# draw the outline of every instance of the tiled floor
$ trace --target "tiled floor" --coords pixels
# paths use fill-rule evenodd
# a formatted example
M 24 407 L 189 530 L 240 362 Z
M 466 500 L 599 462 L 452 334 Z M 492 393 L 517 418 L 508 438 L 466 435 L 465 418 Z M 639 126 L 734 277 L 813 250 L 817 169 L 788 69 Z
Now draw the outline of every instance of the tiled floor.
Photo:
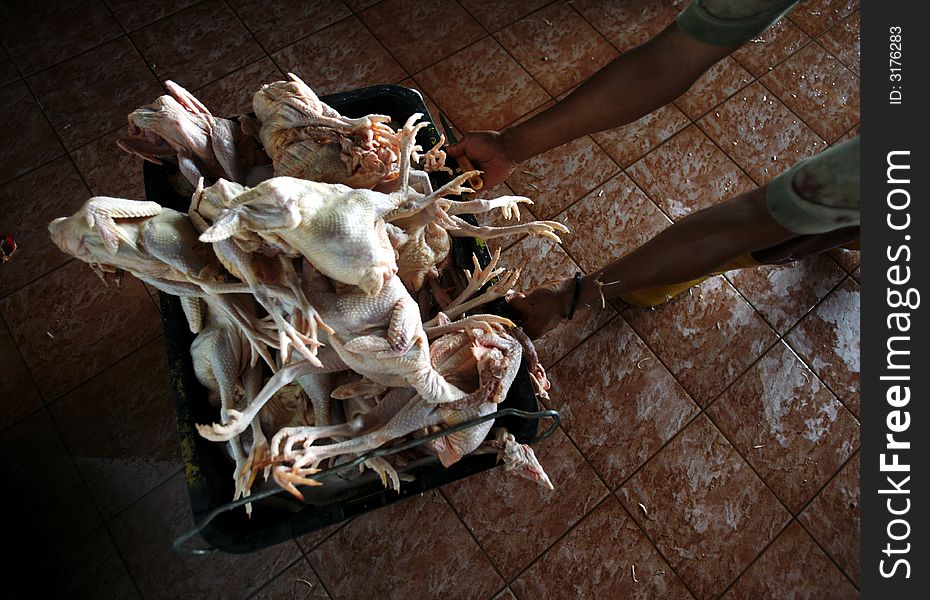
M 172 538 L 191 524 L 156 306 L 146 287 L 130 279 L 119 290 L 103 288 L 85 265 L 67 259 L 48 241 L 44 226 L 51 218 L 71 213 L 92 193 L 142 197 L 140 164 L 114 147 L 128 111 L 158 95 L 167 77 L 194 91 L 217 115 L 248 111 L 251 90 L 292 70 L 322 94 L 401 80 L 423 91 L 462 130 L 505 127 L 553 101 L 605 63 L 664 28 L 684 2 L 598 0 L 507 2 L 501 0 L 169 1 L 17 2 L 0 3 L 0 127 L 0 230 L 16 232 L 21 250 L 0 272 L 0 455 L 18 499 L 3 500 L 22 563 L 59 564 L 54 580 L 73 597 L 558 598 L 855 597 L 858 583 L 859 253 L 834 252 L 788 267 L 729 272 L 652 311 L 611 305 L 561 327 L 538 343 L 553 382 L 550 405 L 563 413 L 562 429 L 537 449 L 557 488 L 551 493 L 493 471 L 249 556 L 183 557 L 169 550 Z M 773 28 L 716 66 L 679 100 L 630 126 L 580 139 L 521 166 L 504 187 L 537 200 L 527 214 L 566 221 L 575 230 L 560 249 L 530 238 L 501 240 L 505 262 L 526 267 L 523 286 L 599 265 L 627 251 L 686 214 L 763 183 L 796 161 L 848 136 L 858 128 L 858 1 L 805 1 Z

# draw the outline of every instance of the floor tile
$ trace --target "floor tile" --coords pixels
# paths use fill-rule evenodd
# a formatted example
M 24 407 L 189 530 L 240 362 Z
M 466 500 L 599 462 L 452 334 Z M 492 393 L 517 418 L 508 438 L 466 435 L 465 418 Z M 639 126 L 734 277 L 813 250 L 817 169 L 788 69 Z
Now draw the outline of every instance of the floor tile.
M 0 126 L 5 131 L 17 131 L 23 135 L 5 135 L 0 142 L 0 183 L 5 182 L 61 155 L 64 151 L 53 130 L 24 83 L 20 80 L 0 87 L 0 102 L 5 108 L 0 119 Z
M 550 219 L 583 196 L 618 173 L 619 169 L 606 153 L 597 146 L 590 137 L 585 136 L 523 162 L 505 182 L 517 194 L 529 197 L 534 201 L 533 212 L 539 218 Z
M 243 598 L 263 585 L 277 573 L 282 571 L 301 555 L 296 543 L 289 541 L 249 554 L 216 553 L 208 557 L 179 554 L 172 549 L 173 540 L 193 526 L 189 499 L 184 475 L 180 472 L 109 522 L 109 527 L 115 542 L 143 596 L 148 597 L 191 597 L 222 596 L 230 598 Z
M 833 145 L 846 141 L 860 135 L 860 126 L 858 122 L 857 124 L 835 141 Z
M 505 584 L 442 496 L 437 491 L 431 491 L 358 517 L 307 556 L 327 588 L 337 598 L 377 598 L 386 597 L 409 598 L 475 598 L 488 597 Z M 364 565 L 364 570 L 377 576 L 346 577 L 346 565 Z
M 806 316 L 785 338 L 788 343 L 807 363 L 855 415 L 859 415 L 860 392 L 859 387 L 860 357 L 860 313 L 859 284 L 848 278 L 813 311 Z
M 330 597 L 312 569 L 308 560 L 303 556 L 292 566 L 276 577 L 252 597 L 257 598 L 297 598 L 317 600 L 329 600 Z
M 691 213 L 729 199 L 756 186 L 704 133 L 692 124 L 628 168 L 626 173 L 675 221 Z
M 143 104 L 148 103 L 164 91 L 127 38 L 122 37 L 104 45 L 59 64 L 28 79 L 29 84 L 52 125 L 68 149 L 74 149 L 125 124 L 128 113 Z
M 592 138 L 622 167 L 626 167 L 691 123 L 688 118 L 675 104 L 669 104 L 630 124 L 614 129 L 593 134 Z
M 224 77 L 205 86 L 196 91 L 196 96 L 210 111 L 214 115 L 220 117 L 232 117 L 253 112 L 252 101 L 255 94 L 265 84 L 285 80 L 286 76 L 277 67 L 270 58 L 265 57 Z
M 856 75 L 823 49 L 819 44 L 813 43 L 801 50 L 762 78 L 762 83 L 782 100 L 786 106 L 799 116 L 821 137 L 829 142 L 835 141 L 859 121 L 860 102 L 859 93 L 860 80 Z
M 810 38 L 788 18 L 783 18 L 774 25 L 735 51 L 731 56 L 755 77 L 761 76 L 804 46 L 810 42 Z
M 432 98 L 447 112 L 447 116 L 463 131 L 478 130 L 497 130 L 509 124 L 549 100 L 549 96 L 511 56 L 492 37 L 487 37 L 415 75 L 415 79 Z
M 800 3 L 788 14 L 789 18 L 809 35 L 815 37 L 826 31 L 857 9 L 860 4 L 858 0 L 805 0 Z
M 50 405 L 50 411 L 75 462 L 105 518 L 110 517 L 175 473 L 182 469 L 174 405 L 170 384 L 164 338 L 158 338 Z
M 860 12 L 856 11 L 847 17 L 837 25 L 822 35 L 818 40 L 824 48 L 853 72 L 858 75 L 860 71 Z
M 857 267 L 856 270 L 851 273 L 851 275 L 857 282 L 861 284 L 861 282 L 860 267 Z
M 11 60 L 5 52 L 0 51 L 0 86 L 4 85 L 11 82 L 19 79 L 20 75 Z
M 231 0 L 230 5 L 257 40 L 267 52 L 272 52 L 291 44 L 350 15 L 350 11 L 342 2 L 326 0 Z
M 858 584 L 860 572 L 860 458 L 858 452 L 824 488 L 798 518 L 798 519 L 826 550 L 851 579 Z
M 621 172 L 558 215 L 555 219 L 569 227 L 573 233 L 563 236 L 563 245 L 584 271 L 590 273 L 637 248 L 671 224 L 668 218 L 625 174 Z
M 617 316 L 617 311 L 611 304 L 605 306 L 581 307 L 577 309 L 572 321 L 565 321 L 551 331 L 534 342 L 541 363 L 548 368 L 560 360 L 586 339 Z
M 848 272 L 851 272 L 858 268 L 860 263 L 860 252 L 856 250 L 834 249 L 829 252 L 829 254 L 842 268 Z
M 140 3 L 136 0 L 105 0 L 113 14 L 127 32 L 132 31 L 177 12 L 197 2 L 199 0 L 161 0 L 156 3 Z
M 509 0 L 461 0 L 460 4 L 489 31 L 493 32 L 507 25 L 547 4 L 550 0 L 527 0 L 519 2 L 513 2 Z
M 682 0 L 632 0 L 621 3 L 610 0 L 576 0 L 572 5 L 620 51 L 624 52 L 651 39 L 674 21 L 679 13 L 688 4 Z
M 0 465 L 5 475 L 4 489 L 9 491 L 0 503 L 0 508 L 8 518 L 4 526 L 4 534 L 8 540 L 16 540 L 24 547 L 20 550 L 30 557 L 29 550 L 38 549 L 38 555 L 47 555 L 50 549 L 55 549 L 80 538 L 102 524 L 101 520 L 90 495 L 72 464 L 67 452 L 47 412 L 40 410 L 0 434 Z
M 347 522 L 340 522 L 322 528 L 301 536 L 294 538 L 300 547 L 302 552 L 306 553 L 310 551 L 339 529 L 347 524 Z
M 359 17 L 397 60 L 410 73 L 414 73 L 439 60 L 446 57 L 485 36 L 485 30 L 460 5 L 440 0 L 385 0 L 360 13 Z
M 380 1 L 381 0 L 344 0 L 344 2 L 352 11 L 358 12 Z
M 692 290 L 653 310 L 632 308 L 623 315 L 634 329 L 678 379 L 696 402 L 704 406 L 733 381 L 777 339 L 775 333 L 723 277 L 712 277 Z
M 152 339 L 161 331 L 161 320 L 140 281 L 130 277 L 124 278 L 121 289 L 106 288 L 85 263 L 73 260 L 0 301 L 0 309 L 44 398 L 49 401 L 74 387 Z
M 554 3 L 518 21 L 496 33 L 495 37 L 520 64 L 552 95 L 557 95 L 591 76 L 602 67 L 618 56 L 618 51 L 589 24 L 574 11 L 570 5 Z
M 562 413 L 562 426 L 597 471 L 612 489 L 619 485 L 683 427 L 699 410 L 684 390 L 623 319 L 615 319 L 570 353 L 549 372 L 552 388 L 546 405 Z
M 0 4 L 0 38 L 15 64 L 27 75 L 62 61 L 122 35 L 123 31 L 101 0 L 79 3 L 57 0 L 37 3 L 24 0 L 8 0 Z
M 742 67 L 732 57 L 726 57 L 712 67 L 692 85 L 688 91 L 676 100 L 675 104 L 685 112 L 692 119 L 698 118 L 725 100 L 752 81 L 752 75 Z
M 0 322 L 0 393 L 5 400 L 0 415 L 0 430 L 3 430 L 42 407 L 43 403 L 36 387 L 30 376 L 13 340 L 4 323 Z
M 262 57 L 265 53 L 228 6 L 220 0 L 208 0 L 174 14 L 140 29 L 130 36 L 144 59 L 161 80 L 169 79 L 190 90 L 194 90 Z
M 440 112 L 444 112 L 412 78 L 406 78 L 398 83 L 398 85 L 417 91 L 423 99 L 429 112 L 429 116 L 432 117 L 433 122 L 437 127 L 437 131 L 442 131 L 439 116 Z M 454 125 L 450 123 L 454 134 L 460 139 L 460 132 L 456 129 Z
M 760 83 L 756 82 L 745 88 L 702 118 L 698 124 L 722 149 L 760 185 L 765 183 L 800 160 L 826 150 L 826 143 Z
M 1 234 L 11 233 L 19 246 L 10 261 L 1 265 L 3 276 L 0 280 L 0 296 L 5 296 L 36 278 L 70 260 L 69 256 L 59 250 L 50 239 L 47 226 L 52 219 L 72 214 L 79 209 L 89 197 L 89 193 L 68 158 L 60 158 L 0 187 L 0 211 L 2 211 L 5 230 Z
M 706 417 L 699 416 L 625 484 L 618 492 L 620 500 L 698 598 L 709 598 L 721 593 L 777 534 L 788 520 L 789 514 Z
M 610 496 L 513 583 L 516 594 L 520 599 L 606 598 L 691 598 L 692 596 L 614 496 Z
M 705 411 L 742 455 L 790 510 L 796 514 L 847 460 L 859 445 L 859 423 L 782 341 L 772 349 Z
M 521 276 L 514 288 L 517 291 L 522 291 L 526 292 L 543 283 L 560 278 L 573 276 L 578 269 L 576 264 L 565 252 L 562 248 L 545 238 L 533 236 L 527 236 L 503 251 L 500 266 L 512 269 L 521 268 Z
M 141 598 L 106 528 L 100 526 L 92 533 L 62 549 L 57 561 L 53 561 L 54 586 L 62 597 L 81 598 Z
M 406 77 L 405 71 L 388 53 L 356 17 L 351 17 L 326 28 L 303 40 L 281 50 L 273 55 L 274 60 L 283 71 L 296 73 L 319 95 L 341 92 L 378 84 L 398 82 Z M 344 40 L 353 40 L 352 45 L 345 45 Z
M 492 600 L 517 600 L 516 596 L 513 593 L 509 587 L 503 590 L 498 594 L 493 597 Z
M 763 266 L 731 271 L 727 273 L 727 277 L 736 288 L 777 332 L 784 334 L 835 286 L 843 279 L 845 273 L 826 253 L 808 257 L 790 264 L 775 266 Z
M 72 151 L 71 156 L 84 179 L 90 187 L 91 194 L 133 199 L 146 199 L 143 173 L 143 160 L 119 148 L 115 142 L 127 133 L 125 128 L 120 128 Z
M 445 495 L 505 578 L 511 580 L 607 495 L 608 491 L 562 431 L 558 430 L 549 438 L 539 443 L 535 449 L 537 457 L 556 488 L 551 491 L 498 468 L 449 484 L 443 488 Z
M 723 598 L 728 599 L 771 598 L 848 599 L 860 598 L 858 591 L 797 523 L 793 521 L 762 555 L 737 581 Z

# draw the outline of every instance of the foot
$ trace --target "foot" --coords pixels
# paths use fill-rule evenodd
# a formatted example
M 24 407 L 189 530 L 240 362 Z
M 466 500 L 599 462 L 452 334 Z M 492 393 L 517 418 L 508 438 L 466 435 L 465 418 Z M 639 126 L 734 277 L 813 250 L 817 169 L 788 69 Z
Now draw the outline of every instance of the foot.
M 222 424 L 218 423 L 214 423 L 209 425 L 197 424 L 196 426 L 199 434 L 206 439 L 216 442 L 224 442 L 229 440 L 243 432 L 248 427 L 249 422 L 243 418 L 243 413 L 230 408 L 227 412 L 227 422 Z
M 362 463 L 362 465 L 378 473 L 380 477 L 383 486 L 394 490 L 399 493 L 400 491 L 400 480 L 397 472 L 387 460 L 381 457 L 374 457 Z
M 320 472 L 320 470 L 315 468 L 305 468 L 295 469 L 289 468 L 283 465 L 278 465 L 273 468 L 273 477 L 276 483 L 282 488 L 301 500 L 304 499 L 303 495 L 296 487 L 296 485 L 318 486 L 324 485 L 315 479 L 306 477 Z

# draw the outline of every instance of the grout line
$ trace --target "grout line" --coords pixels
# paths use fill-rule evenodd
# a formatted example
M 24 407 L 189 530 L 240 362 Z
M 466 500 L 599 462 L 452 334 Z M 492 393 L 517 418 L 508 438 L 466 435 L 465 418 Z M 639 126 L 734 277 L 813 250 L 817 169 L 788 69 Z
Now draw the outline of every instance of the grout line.
M 299 556 L 291 562 L 284 566 L 282 570 L 273 574 L 272 576 L 246 595 L 247 600 L 257 597 L 259 593 L 266 589 L 274 580 L 298 564 L 302 560 L 306 560 L 304 554 L 299 551 Z
M 44 406 L 44 410 L 53 428 L 58 437 L 59 442 L 64 449 L 67 459 L 84 490 L 99 519 L 99 523 L 106 531 L 119 559 L 126 570 L 126 572 L 140 596 L 142 596 L 141 590 L 126 561 L 110 530 L 109 525 L 97 500 L 87 483 L 85 476 L 78 466 L 75 458 L 61 433 L 61 429 L 48 406 Z M 83 539 L 98 528 L 96 527 L 80 539 Z
M 518 571 L 510 581 L 505 580 L 507 588 L 508 587 L 531 569 L 545 555 L 580 525 L 581 522 L 595 511 L 613 495 L 609 491 L 586 513 L 585 513 L 564 532 L 558 536 L 543 550 L 524 568 Z
M 304 558 L 319 582 L 327 596 L 332 600 L 336 599 L 336 596 L 329 588 L 318 570 L 308 556 L 309 552 L 302 555 Z
M 860 60 L 855 63 L 848 63 L 825 47 L 821 41 L 826 36 L 844 27 L 844 23 L 860 10 L 857 9 L 842 19 L 832 27 L 828 29 L 815 38 L 814 38 L 827 53 L 861 80 L 861 50 L 860 53 Z
M 814 361 L 805 357 L 786 339 L 789 334 L 798 329 L 801 322 L 806 317 L 814 312 L 832 293 L 840 288 L 847 280 L 851 279 L 855 281 L 850 272 L 836 284 L 824 298 L 819 301 L 800 319 L 782 336 L 784 342 L 797 356 L 801 361 L 829 392 L 831 392 L 850 413 L 857 422 L 861 424 L 859 418 L 851 411 L 843 400 L 844 396 L 838 393 L 817 372 L 809 363 Z
M 616 314 L 599 327 L 593 330 L 590 335 L 586 336 L 568 350 L 560 357 L 546 368 L 547 372 L 551 371 L 577 349 L 586 343 L 592 338 L 600 333 L 604 329 L 611 325 L 620 316 L 620 311 L 614 310 Z
M 176 470 L 172 472 L 150 489 L 140 495 L 129 502 L 123 507 L 117 510 L 105 521 L 108 525 L 117 519 L 123 514 L 128 512 L 146 498 L 156 493 L 161 488 L 167 485 L 173 479 L 180 474 L 185 473 L 185 468 L 182 463 Z M 196 524 L 192 522 L 192 526 Z M 189 527 L 184 530 L 189 529 Z
M 87 180 L 84 175 L 78 167 L 68 148 L 56 127 L 54 126 L 45 109 L 39 101 L 38 98 L 26 79 L 24 77 L 23 82 L 38 109 L 42 114 L 65 153 L 72 167 L 75 171 L 85 187 L 85 192 L 92 196 L 91 188 Z
M 832 555 L 808 529 L 798 518 L 806 509 L 820 494 L 842 471 L 852 460 L 856 459 L 861 451 L 857 448 L 840 466 L 802 507 L 797 514 L 792 514 L 791 518 L 785 526 L 773 539 L 727 587 L 718 597 L 722 597 L 761 557 L 772 543 L 789 527 L 792 522 L 797 523 L 801 528 L 813 541 L 830 560 L 836 567 L 853 585 L 858 591 L 859 587 L 838 563 Z
M 196 2 L 179 10 L 167 14 L 151 22 L 132 30 L 127 30 L 119 19 L 115 15 L 109 5 L 104 0 L 103 5 L 119 27 L 122 33 L 106 40 L 92 47 L 73 54 L 70 54 L 65 58 L 35 71 L 27 74 L 14 63 L 11 61 L 20 73 L 22 80 L 43 73 L 68 61 L 77 58 L 93 51 L 124 36 L 128 38 L 131 33 L 134 33 L 204 2 L 209 0 L 203 0 L 200 2 Z
M 733 579 L 716 597 L 720 599 L 740 580 L 742 576 L 750 570 L 766 552 L 780 537 L 795 520 L 792 516 L 762 549 L 757 554 L 749 563 L 746 567 L 741 570 Z
M 859 583 L 850 576 L 843 567 L 841 567 L 833 555 L 807 527 L 797 516 L 794 519 L 805 532 L 833 563 L 837 568 L 853 585 L 858 591 L 860 587 Z M 812 499 L 805 504 L 803 508 L 798 514 L 799 517 L 813 502 L 828 485 L 833 482 L 850 463 L 860 457 L 860 449 L 857 448 L 834 475 L 821 487 Z M 861 498 L 860 500 L 860 509 L 861 507 Z
M 354 516 L 336 523 L 337 527 L 318 541 L 310 545 L 307 550 L 303 552 L 304 555 L 308 555 L 327 542 L 346 526 L 355 520 L 356 516 Z M 312 531 L 302 534 L 296 537 L 301 537 L 312 534 L 313 530 Z
M 62 264 L 55 266 L 31 279 L 17 287 L 1 295 L 0 296 L 0 300 L 4 300 L 16 294 L 54 272 L 61 269 L 73 261 L 78 259 L 71 257 L 64 261 Z
M 148 346 L 156 342 L 164 336 L 164 331 L 159 331 L 154 337 L 142 342 L 140 346 L 128 352 L 119 358 L 114 362 L 104 367 L 98 371 L 90 375 L 79 383 L 68 389 L 64 392 L 55 396 L 53 399 L 48 401 L 49 407 L 64 397 L 71 393 L 118 364 L 124 360 L 143 351 Z
M 676 576 L 686 590 L 691 594 L 692 598 L 698 598 L 699 596 L 692 588 L 686 580 L 678 571 L 669 558 L 661 550 L 636 517 L 627 507 L 620 498 L 616 491 L 611 493 L 646 539 L 656 552 L 668 566 Z
M 243 18 L 239 14 L 232 5 L 223 0 L 223 4 L 233 15 L 237 21 L 241 24 L 248 34 L 264 53 L 269 59 L 271 54 L 268 50 L 248 26 Z M 333 22 L 333 23 L 302 37 L 281 49 L 282 50 L 303 40 L 318 32 L 346 19 L 344 18 Z M 210 82 L 197 89 L 201 89 L 214 82 Z M 263 59 L 259 59 L 245 66 L 248 66 Z
M 509 583 L 479 540 L 474 532 L 468 525 L 456 507 L 443 490 L 443 486 L 436 488 L 438 493 L 444 500 L 453 513 L 474 541 L 493 569 L 504 583 L 504 588 Z M 491 598 L 496 595 L 492 593 Z
M 28 418 L 34 415 L 43 409 L 47 408 L 48 404 L 32 373 L 31 372 L 13 333 L 1 311 L 0 312 L 0 327 L 4 327 L 15 350 L 21 361 L 27 377 L 39 398 L 41 404 L 33 410 L 17 419 L 1 429 L 0 433 L 5 433 Z
M 559 429 L 570 443 L 572 445 L 602 484 L 606 488 L 607 492 L 606 496 L 592 508 L 581 516 L 575 523 L 571 524 L 567 531 L 562 534 L 558 539 L 554 541 L 533 560 L 533 562 L 528 565 L 524 571 L 530 568 L 547 552 L 557 544 L 560 540 L 577 527 L 582 520 L 588 516 L 609 497 L 613 495 L 615 498 L 626 511 L 626 508 L 620 500 L 615 495 L 610 486 L 590 461 L 585 453 L 581 451 L 578 445 L 572 437 L 565 430 L 560 423 Z M 684 580 L 674 567 L 673 567 L 669 561 L 658 549 L 651 537 L 644 531 L 643 532 L 645 536 L 656 549 L 666 562 L 678 578 L 684 583 Z M 656 454 L 652 454 L 643 464 L 649 461 Z M 691 591 L 689 586 L 685 583 L 685 587 Z M 539 402 L 548 408 L 541 400 Z M 513 579 L 515 580 L 520 576 L 519 575 Z M 636 522 L 635 517 L 633 522 Z M 638 522 L 636 526 L 639 526 Z M 641 531 L 642 531 L 642 527 L 640 527 Z M 633 331 L 634 335 L 635 331 Z

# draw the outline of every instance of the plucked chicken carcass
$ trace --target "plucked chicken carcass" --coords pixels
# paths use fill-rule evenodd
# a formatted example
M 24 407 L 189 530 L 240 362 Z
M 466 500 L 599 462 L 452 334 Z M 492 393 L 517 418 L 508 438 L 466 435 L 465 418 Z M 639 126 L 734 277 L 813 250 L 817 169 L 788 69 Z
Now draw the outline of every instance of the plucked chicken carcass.
M 341 183 L 354 188 L 373 188 L 387 184 L 397 179 L 401 147 L 400 137 L 389 125 L 391 118 L 384 115 L 369 115 L 359 118 L 345 117 L 320 100 L 310 87 L 294 74 L 289 74 L 290 81 L 279 81 L 264 86 L 253 96 L 253 107 L 258 123 L 245 126 L 248 131 L 258 127 L 258 136 L 273 163 L 275 176 L 288 176 L 328 183 Z M 423 167 L 433 170 L 446 169 L 438 146 L 428 153 Z
M 401 185 L 398 191 L 387 194 L 365 189 L 354 189 L 338 184 L 326 184 L 287 177 L 278 177 L 265 181 L 227 201 L 225 211 L 201 237 L 201 241 L 213 243 L 234 237 L 247 243 L 257 235 L 272 246 L 283 244 L 295 254 L 301 255 L 323 273 L 339 282 L 358 286 L 370 295 L 375 295 L 397 271 L 395 253 L 388 236 L 385 221 L 414 215 L 447 194 L 457 194 L 466 189 L 461 187 L 469 174 L 459 176 L 429 195 L 422 195 L 412 191 L 407 182 L 410 156 L 413 152 L 416 131 L 428 123 L 413 124 L 420 115 L 415 113 L 407 122 L 402 130 L 401 151 Z
M 311 476 L 325 460 L 331 465 L 411 436 L 418 437 L 494 412 L 510 387 L 523 358 L 541 396 L 548 384 L 531 344 L 505 317 L 466 314 L 511 291 L 519 272 L 498 268 L 499 251 L 488 266 L 442 280 L 448 289 L 419 306 L 415 300 L 439 289 L 435 284 L 449 251 L 450 236 L 490 237 L 522 232 L 557 239 L 566 229 L 556 222 L 537 222 L 502 228 L 478 228 L 459 218 L 461 214 L 501 209 L 509 219 L 528 198 L 511 197 L 455 203 L 443 197 L 470 191 L 462 185 L 474 172 L 465 173 L 434 191 L 426 173 L 415 168 L 445 169 L 441 143 L 425 154 L 416 143 L 417 132 L 427 125 L 417 113 L 395 132 L 386 116 L 342 117 L 293 75 L 291 81 L 266 85 L 255 97 L 256 118 L 235 122 L 216 118 L 184 89 L 167 81 L 170 94 L 132 113 L 127 149 L 151 161 L 173 160 L 196 188 L 187 215 L 147 202 L 94 197 L 77 214 L 50 223 L 51 237 L 63 250 L 91 264 L 103 279 L 126 270 L 165 292 L 180 296 L 192 332 L 199 333 L 191 348 L 195 373 L 219 411 L 218 423 L 197 426 L 204 438 L 226 443 L 234 464 L 235 498 L 248 497 L 259 474 L 273 472 L 277 484 L 297 494 L 296 484 L 317 485 Z M 545 486 L 549 483 L 530 448 L 502 435 L 486 442 L 492 421 L 429 441 L 403 455 L 370 458 L 362 464 L 398 490 L 402 465 L 419 451 L 434 455 L 447 467 L 471 452 L 498 452 L 506 467 Z M 298 177 L 274 177 L 246 188 L 260 153 L 251 132 L 263 141 L 277 169 L 294 169 Z
M 319 353 L 320 366 L 305 360 L 284 366 L 270 379 L 259 395 L 242 411 L 229 410 L 227 422 L 197 426 L 201 435 L 213 441 L 225 441 L 241 433 L 262 409 L 263 405 L 281 388 L 302 376 L 350 369 L 362 375 L 366 381 L 385 387 L 412 387 L 427 403 L 436 404 L 467 400 L 471 396 L 450 383 L 432 366 L 427 335 L 420 317 L 418 307 L 397 276 L 392 276 L 374 297 L 355 286 L 334 284 L 305 261 L 302 278 L 307 296 L 312 298 L 321 316 L 332 328 L 333 332 L 328 335 L 328 347 Z M 465 323 L 480 322 L 513 325 L 508 319 L 491 315 L 471 316 Z M 436 336 L 464 325 L 460 323 L 438 323 L 432 330 Z M 487 296 L 485 302 L 504 295 L 499 289 L 495 295 Z M 482 277 L 476 272 L 475 282 Z
M 202 315 L 198 299 L 209 297 L 211 302 L 241 328 L 256 355 L 273 365 L 273 360 L 266 347 L 277 345 L 273 330 L 265 323 L 240 312 L 225 299 L 223 294 L 252 292 L 248 285 L 230 280 L 222 266 L 208 247 L 198 241 L 196 232 L 187 216 L 174 210 L 163 208 L 156 203 L 95 196 L 87 201 L 82 209 L 72 216 L 55 219 L 49 225 L 50 238 L 62 251 L 88 263 L 105 282 L 108 274 L 119 276 L 125 270 L 161 291 L 179 296 L 192 332 L 200 332 Z
M 275 480 L 291 493 L 301 496 L 294 484 L 313 485 L 317 482 L 306 476 L 315 474 L 317 466 L 325 459 L 345 454 L 359 454 L 411 433 L 433 427 L 446 427 L 492 413 L 510 386 L 519 368 L 522 349 L 519 342 L 504 332 L 467 328 L 465 332 L 448 335 L 435 343 L 431 352 L 437 368 L 444 376 L 471 390 L 472 403 L 458 408 L 432 404 L 411 390 L 396 388 L 390 391 L 373 410 L 348 423 L 327 428 L 313 427 L 286 428 L 278 432 L 272 440 L 272 461 L 289 462 L 290 466 L 279 464 L 273 468 Z M 449 466 L 479 447 L 494 423 L 489 422 L 430 441 L 427 447 L 436 453 L 445 466 Z M 346 441 L 322 445 L 313 445 L 318 439 L 348 437 Z M 397 486 L 397 477 L 391 477 Z
M 237 122 L 213 116 L 207 108 L 189 92 L 172 81 L 164 81 L 169 93 L 130 113 L 127 136 L 117 141 L 117 145 L 126 151 L 158 165 L 167 160 L 177 164 L 181 172 L 191 184 L 196 185 L 201 178 L 211 181 L 220 178 L 245 183 L 249 168 L 264 158 L 253 137 L 243 134 Z
M 274 322 L 279 332 L 279 346 L 282 362 L 288 361 L 291 342 L 303 356 L 316 364 L 315 354 L 318 347 L 317 330 L 331 331 L 310 304 L 302 290 L 291 259 L 283 254 L 268 256 L 261 252 L 263 240 L 256 235 L 250 238 L 246 236 L 214 242 L 212 246 L 217 258 L 232 275 L 248 284 L 256 298 Z M 197 230 L 202 234 L 210 228 L 210 224 L 225 214 L 227 205 L 248 189 L 240 184 L 222 179 L 204 190 L 201 179 L 193 195 L 188 214 Z M 306 335 L 295 327 L 296 322 L 306 324 L 308 330 Z

